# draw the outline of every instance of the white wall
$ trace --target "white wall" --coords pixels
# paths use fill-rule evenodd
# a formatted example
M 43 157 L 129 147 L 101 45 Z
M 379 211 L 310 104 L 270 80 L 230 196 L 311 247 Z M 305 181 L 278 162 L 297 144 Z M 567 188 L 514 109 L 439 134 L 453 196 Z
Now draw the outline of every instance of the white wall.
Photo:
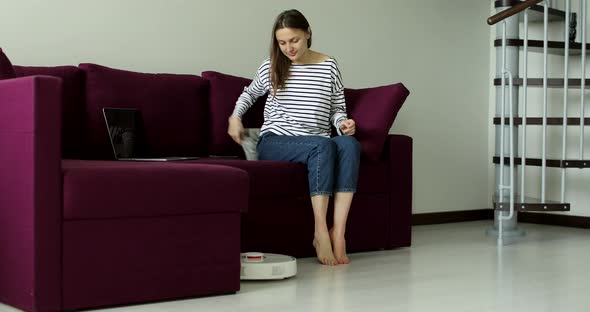
M 590 216 L 590 169 L 566 169 L 566 184 L 565 201 L 571 203 L 571 211 L 559 214 L 582 216 Z M 540 167 L 527 166 L 525 173 L 526 184 L 524 192 L 526 196 L 541 198 L 541 171 Z M 561 159 L 562 149 L 562 128 L 554 126 L 548 128 L 547 137 L 547 159 Z M 559 201 L 561 194 L 561 169 L 548 168 L 546 172 L 546 199 L 550 200 Z M 528 126 L 527 131 L 527 157 L 536 158 L 541 158 L 542 152 L 542 132 L 540 126 Z M 541 117 L 543 112 L 543 93 L 542 88 L 528 88 L 528 117 Z M 557 89 L 548 89 L 548 117 L 561 117 L 563 109 L 563 90 Z M 580 128 L 569 126 L 567 130 L 567 140 L 566 159 L 578 159 L 579 153 Z M 548 78 L 564 78 L 564 59 L 563 55 L 548 55 Z M 542 53 L 529 53 L 528 68 L 528 77 L 543 78 L 543 60 Z M 580 116 L 580 88 L 568 91 L 568 117 Z M 577 55 L 570 56 L 569 77 L 579 79 L 581 75 L 581 57 Z M 562 41 L 564 37 L 563 22 L 553 23 L 549 26 L 549 40 Z M 529 26 L 529 39 L 543 40 L 543 25 L 539 23 L 534 23 Z M 590 127 L 586 126 L 584 130 L 585 141 L 584 152 L 584 159 L 590 159 Z M 492 86 L 490 94 L 490 119 L 494 116 L 495 106 L 495 90 Z M 586 89 L 585 112 L 586 117 L 590 116 L 590 92 Z M 519 66 L 520 77 L 524 76 L 524 58 L 521 50 Z M 554 1 L 552 7 L 565 11 L 565 1 Z M 494 153 L 493 129 L 490 125 L 490 154 Z M 573 0 L 571 7 L 574 12 L 580 12 L 579 1 Z M 523 112 L 522 104 L 524 97 L 524 91 L 519 91 L 520 112 Z M 578 21 L 577 43 L 581 41 L 580 15 Z M 586 77 L 590 76 L 590 60 L 586 60 Z M 490 57 L 493 63 L 495 57 L 495 51 L 492 46 Z M 493 181 L 493 172 L 490 166 L 490 181 Z M 495 75 L 495 68 L 491 66 L 491 76 Z M 494 191 L 493 185 L 490 189 L 490 199 Z M 521 34 L 525 34 L 521 23 Z M 491 30 L 494 37 L 495 30 L 493 26 Z M 521 134 L 518 140 L 522 140 Z
M 296 7 L 309 18 L 313 32 L 313 48 L 336 57 L 339 61 L 347 87 L 356 88 L 403 82 L 411 92 L 391 131 L 414 137 L 414 213 L 488 208 L 488 172 L 490 156 L 488 152 L 489 44 L 489 28 L 485 23 L 490 4 L 484 1 L 462 0 L 445 1 L 435 0 L 410 1 L 394 0 L 345 1 L 341 0 L 260 1 L 118 0 L 90 1 L 60 0 L 3 0 L 0 9 L 0 44 L 14 63 L 24 65 L 59 65 L 92 62 L 113 67 L 146 72 L 199 73 L 204 70 L 215 70 L 231 74 L 250 77 L 267 54 L 273 20 L 280 11 Z

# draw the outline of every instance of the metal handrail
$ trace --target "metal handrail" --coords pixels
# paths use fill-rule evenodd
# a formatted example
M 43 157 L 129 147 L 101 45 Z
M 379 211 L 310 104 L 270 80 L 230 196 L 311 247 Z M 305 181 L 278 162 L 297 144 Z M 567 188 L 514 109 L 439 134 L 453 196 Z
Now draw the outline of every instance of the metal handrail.
M 582 50 L 581 71 L 582 69 L 581 78 L 581 85 L 580 92 L 581 96 L 580 111 L 580 121 L 584 120 L 585 114 L 585 87 L 586 71 L 585 67 L 586 53 L 586 31 L 587 27 L 586 22 L 586 4 L 586 0 L 580 2 L 582 18 L 581 19 L 582 34 L 581 35 Z M 579 159 L 582 160 L 584 159 L 584 122 L 581 122 L 580 128 L 579 147 Z
M 548 5 L 545 1 L 544 8 L 544 23 L 543 56 L 543 110 L 542 137 L 542 155 L 541 178 L 541 202 L 545 203 L 546 189 L 546 174 L 547 168 L 546 164 L 547 160 L 547 115 L 548 105 L 547 101 L 548 83 Z
M 566 16 L 564 28 L 564 40 L 565 44 L 564 59 L 564 76 L 563 109 L 562 134 L 562 159 L 566 159 L 567 151 L 567 120 L 568 100 L 569 66 L 569 26 L 570 22 L 571 0 L 567 0 L 566 5 L 565 12 Z M 566 172 L 566 168 L 561 168 L 561 189 L 560 202 L 563 203 L 565 202 L 565 194 Z
M 509 185 L 505 185 L 503 179 L 503 169 L 500 170 L 500 175 L 498 189 L 499 197 L 501 201 L 504 199 L 504 190 L 509 190 L 510 195 L 509 206 L 509 215 L 505 217 L 501 211 L 498 218 L 499 222 L 499 228 L 497 244 L 500 246 L 503 245 L 503 221 L 512 219 L 514 215 L 515 196 L 514 187 L 514 170 L 515 166 L 514 159 L 514 120 L 513 97 L 513 75 L 511 71 L 506 68 L 506 21 L 503 21 L 502 40 L 502 66 L 501 89 L 502 98 L 501 103 L 501 110 L 500 114 L 501 119 L 500 140 L 500 164 L 504 164 L 504 137 L 505 125 L 504 121 L 506 116 L 505 111 L 505 91 L 506 85 L 505 76 L 508 75 L 509 95 L 510 98 L 509 105 L 509 158 L 510 167 L 509 168 L 510 179 Z
M 524 72 L 523 79 L 523 94 L 522 139 L 522 147 L 521 164 L 526 164 L 527 142 L 527 124 L 528 96 L 528 23 L 529 9 L 524 10 L 524 48 L 523 55 L 524 59 L 523 72 Z M 526 176 L 525 172 L 526 166 L 522 165 L 521 168 L 521 186 L 520 190 L 521 196 L 521 202 L 525 202 L 525 196 Z

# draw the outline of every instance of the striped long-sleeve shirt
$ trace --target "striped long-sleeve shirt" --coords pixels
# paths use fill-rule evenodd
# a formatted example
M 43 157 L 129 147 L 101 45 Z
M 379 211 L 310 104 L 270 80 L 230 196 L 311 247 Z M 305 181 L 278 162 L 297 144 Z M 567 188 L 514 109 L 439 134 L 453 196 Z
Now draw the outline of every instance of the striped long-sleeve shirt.
M 237 102 L 232 114 L 241 118 L 259 97 L 269 92 L 264 110 L 264 122 L 261 129 L 261 134 L 268 132 L 280 135 L 289 135 L 294 136 L 309 135 L 329 137 L 331 133 L 331 125 L 335 126 L 340 134 L 339 126 L 341 122 L 347 119 L 343 84 L 336 60 L 331 58 L 319 63 L 311 64 L 291 64 L 289 71 L 289 75 L 284 87 L 280 89 L 274 94 L 270 76 L 270 60 L 268 57 L 258 69 L 252 83 L 244 89 Z

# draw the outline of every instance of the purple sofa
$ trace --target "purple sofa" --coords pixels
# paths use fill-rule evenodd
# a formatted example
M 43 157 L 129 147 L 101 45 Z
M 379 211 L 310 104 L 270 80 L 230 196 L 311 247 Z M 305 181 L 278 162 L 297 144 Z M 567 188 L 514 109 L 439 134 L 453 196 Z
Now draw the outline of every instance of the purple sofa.
M 305 167 L 301 164 L 267 161 L 245 161 L 240 147 L 226 135 L 227 120 L 237 96 L 250 80 L 214 72 L 205 72 L 201 75 L 147 74 L 114 69 L 94 64 L 52 67 L 12 66 L 0 49 L 0 301 L 27 311 L 59 311 L 237 292 L 239 288 L 240 251 L 257 251 L 289 254 L 299 257 L 313 256 L 313 216 L 308 193 Z M 412 188 L 412 139 L 407 136 L 386 134 L 409 92 L 400 84 L 376 88 L 346 91 L 349 113 L 357 122 L 357 137 L 361 143 L 363 156 L 357 193 L 352 204 L 347 230 L 348 252 L 409 247 Z M 135 107 L 141 109 L 151 150 L 154 154 L 164 156 L 201 156 L 198 160 L 169 163 L 115 162 L 101 112 L 102 107 Z M 262 100 L 245 115 L 244 122 L 247 127 L 260 127 L 262 120 Z M 233 160 L 211 156 L 238 156 Z

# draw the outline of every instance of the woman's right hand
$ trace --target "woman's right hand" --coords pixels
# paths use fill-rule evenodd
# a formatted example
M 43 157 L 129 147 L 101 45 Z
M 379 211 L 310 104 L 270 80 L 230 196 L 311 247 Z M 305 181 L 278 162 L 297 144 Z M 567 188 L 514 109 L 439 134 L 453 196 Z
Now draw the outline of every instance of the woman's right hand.
M 228 124 L 229 122 L 228 129 L 228 133 L 230 136 L 236 143 L 241 144 L 244 133 L 244 130 L 242 122 L 240 118 L 236 116 L 233 115 L 229 117 Z

